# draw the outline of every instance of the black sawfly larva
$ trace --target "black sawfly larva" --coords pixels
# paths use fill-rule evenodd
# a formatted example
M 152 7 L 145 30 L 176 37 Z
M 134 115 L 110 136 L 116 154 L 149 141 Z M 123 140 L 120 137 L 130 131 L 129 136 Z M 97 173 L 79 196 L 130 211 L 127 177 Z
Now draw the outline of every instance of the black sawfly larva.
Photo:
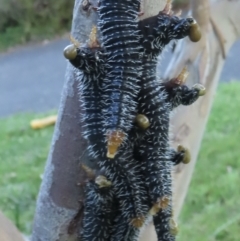
M 102 175 L 98 175 L 94 180 L 90 180 L 86 185 L 85 191 L 86 195 L 84 205 L 84 210 L 82 224 L 82 229 L 80 233 L 80 239 L 83 241 L 95 240 L 98 241 L 109 240 L 111 233 L 111 229 L 113 221 L 115 215 L 114 208 L 115 208 L 114 193 L 112 187 L 112 182 L 108 181 L 106 177 Z
M 141 0 L 100 0 L 98 8 L 99 17 L 98 26 L 102 36 L 102 44 L 104 48 L 106 56 L 106 74 L 104 78 L 102 87 L 103 91 L 102 100 L 103 111 L 102 112 L 104 119 L 103 124 L 107 139 L 107 145 L 108 149 L 107 156 L 112 159 L 114 158 L 121 143 L 127 139 L 128 133 L 132 127 L 137 111 L 137 98 L 140 88 L 138 83 L 140 79 L 141 69 L 141 62 L 139 58 L 139 52 L 141 48 L 138 36 L 138 24 L 137 19 L 139 14 L 140 4 Z

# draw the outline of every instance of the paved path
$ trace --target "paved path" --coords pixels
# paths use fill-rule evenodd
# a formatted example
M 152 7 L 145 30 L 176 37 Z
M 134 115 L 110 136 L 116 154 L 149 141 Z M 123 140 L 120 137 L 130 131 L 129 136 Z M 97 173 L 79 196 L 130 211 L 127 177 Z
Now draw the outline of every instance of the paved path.
M 68 44 L 68 40 L 64 39 L 60 39 L 44 45 L 34 45 L 18 49 L 10 53 L 0 54 L 0 117 L 7 116 L 19 112 L 30 112 L 28 111 L 40 112 L 58 108 L 62 88 L 64 81 L 66 62 L 62 54 L 64 47 Z M 240 66 L 239 62 L 240 50 L 240 41 L 233 46 L 230 52 L 221 76 L 221 81 L 230 81 L 233 79 L 240 79 Z

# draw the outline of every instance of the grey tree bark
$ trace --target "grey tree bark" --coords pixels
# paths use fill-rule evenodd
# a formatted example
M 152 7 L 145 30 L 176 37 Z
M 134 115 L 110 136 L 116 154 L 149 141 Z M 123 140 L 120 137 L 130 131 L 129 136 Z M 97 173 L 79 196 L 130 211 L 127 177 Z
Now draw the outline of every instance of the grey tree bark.
M 76 241 L 77 229 L 81 218 L 78 214 L 81 207 L 81 200 L 83 197 L 83 188 L 77 184 L 83 182 L 85 178 L 80 166 L 81 162 L 91 166 L 93 165 L 85 152 L 87 144 L 81 135 L 81 128 L 79 114 L 81 111 L 79 103 L 79 98 L 77 86 L 76 73 L 68 63 L 66 73 L 66 79 L 62 95 L 61 103 L 59 108 L 58 119 L 56 124 L 51 147 L 46 165 L 42 184 L 39 193 L 33 227 L 32 241 Z M 187 64 L 191 72 L 189 80 L 201 83 L 207 87 L 208 93 L 206 97 L 200 100 L 197 104 L 192 107 L 185 108 L 174 117 L 173 122 L 174 144 L 182 143 L 189 148 L 192 154 L 192 161 L 190 165 L 178 168 L 175 178 L 175 213 L 178 215 L 184 199 L 194 166 L 204 130 L 213 99 L 213 93 L 215 92 L 220 71 L 224 62 L 222 49 L 224 49 L 226 54 L 231 45 L 239 36 L 240 30 L 240 26 L 236 24 L 240 17 L 238 13 L 240 9 L 240 1 L 213 1 L 211 8 L 211 19 L 207 1 L 199 0 L 193 2 L 193 15 L 200 23 L 204 34 L 200 43 L 193 45 L 187 40 L 181 42 L 181 46 L 177 48 L 173 61 L 166 72 L 167 77 L 176 76 L 182 66 Z M 93 24 L 96 23 L 96 14 L 92 11 L 87 11 L 88 5 L 88 0 L 76 0 L 73 15 L 72 36 L 82 43 L 87 40 Z M 143 0 L 144 18 L 155 14 L 162 9 L 166 1 L 164 0 Z M 154 234 L 153 227 L 150 225 L 143 236 L 143 240 L 154 240 Z M 209 18 L 221 30 L 221 34 L 216 34 L 218 28 L 213 28 L 210 23 Z M 221 36 L 224 36 L 223 48 L 220 49 Z M 91 2 L 96 4 L 96 0 Z

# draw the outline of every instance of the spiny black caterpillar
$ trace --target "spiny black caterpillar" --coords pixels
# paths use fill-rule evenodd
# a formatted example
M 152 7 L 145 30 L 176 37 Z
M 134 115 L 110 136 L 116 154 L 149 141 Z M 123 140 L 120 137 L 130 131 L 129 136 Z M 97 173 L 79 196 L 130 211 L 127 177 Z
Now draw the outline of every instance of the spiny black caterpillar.
M 109 171 L 109 175 L 113 174 L 114 168 L 118 167 L 115 165 L 115 166 L 111 164 L 110 167 Z M 108 162 L 108 160 L 105 160 L 101 162 L 103 165 L 105 169 L 107 165 L 106 166 L 106 162 Z M 125 173 L 123 172 L 121 172 L 117 174 L 115 175 L 118 176 L 118 174 L 122 175 L 120 174 L 123 173 L 122 174 L 124 173 L 126 177 L 127 174 L 128 176 L 127 172 Z M 119 187 L 122 187 L 122 184 L 123 186 L 126 182 L 121 183 L 120 181 L 121 185 Z M 165 200 L 167 204 L 169 202 L 168 198 L 167 201 Z M 169 110 L 171 110 L 171 107 L 169 107 Z M 163 204 L 159 205 L 162 207 Z M 118 139 L 117 136 L 116 139 Z M 121 164 L 120 167 L 121 169 Z M 120 179 L 123 180 L 125 179 Z M 115 182 L 118 183 L 120 182 Z M 123 193 L 125 192 L 124 190 Z M 122 138 L 121 136 L 120 138 Z M 133 178 L 132 180 L 134 180 Z M 118 189 L 120 188 L 116 188 Z M 163 199 L 162 201 L 164 201 Z M 117 158 L 116 159 L 117 161 Z
M 156 79 L 156 70 L 157 58 L 167 44 L 174 39 L 180 39 L 185 37 L 191 35 L 191 29 L 196 23 L 192 18 L 182 19 L 171 15 L 171 10 L 169 2 L 165 9 L 156 16 L 139 22 L 139 26 L 142 31 L 141 43 L 144 48 L 143 57 L 143 72 L 141 85 L 141 89 L 138 100 L 139 108 L 138 112 L 147 116 L 151 124 L 147 129 L 145 133 L 142 137 L 138 146 L 139 151 L 138 158 L 143 164 L 143 169 L 145 172 L 146 182 L 149 192 L 152 208 L 155 212 L 154 221 L 159 241 L 166 241 L 175 240 L 175 238 L 170 232 L 170 223 L 172 208 L 172 179 L 171 175 L 172 167 L 171 157 L 173 150 L 169 145 L 169 118 L 171 109 L 183 101 L 183 99 L 173 98 L 172 106 L 167 100 L 167 94 L 159 85 Z M 190 103 L 197 99 L 200 90 L 196 90 L 196 98 L 190 95 L 187 99 Z M 164 229 L 160 228 L 162 225 L 158 220 L 164 221 Z
M 64 55 L 70 62 L 74 67 L 82 71 L 77 73 L 79 82 L 79 90 L 82 101 L 81 100 L 82 108 L 82 121 L 84 129 L 83 135 L 89 142 L 88 148 L 89 150 L 89 154 L 94 158 L 98 157 L 106 151 L 103 139 L 102 120 L 100 101 L 101 103 L 101 82 L 103 77 L 105 73 L 104 64 L 104 55 L 102 51 L 99 47 L 96 35 L 96 27 L 93 27 L 90 36 L 89 42 L 87 46 L 78 46 L 76 42 L 72 45 L 67 46 L 64 50 Z M 75 42 L 77 41 L 71 40 Z
M 113 160 L 107 160 L 98 161 L 98 165 L 100 166 L 101 170 L 103 170 L 109 180 L 113 183 L 113 187 L 116 197 L 119 202 L 119 208 L 124 217 L 125 222 L 135 225 L 135 221 L 142 219 L 147 211 L 148 207 L 143 208 L 142 201 L 147 197 L 142 197 L 143 190 L 140 184 L 144 181 L 139 177 L 143 177 L 139 173 L 140 167 L 136 165 L 136 163 L 132 156 L 132 150 L 123 149 L 121 148 L 119 152 Z
M 151 124 L 149 128 L 148 128 L 139 145 L 141 159 L 146 160 L 144 168 L 149 189 L 150 196 L 153 204 L 160 202 L 162 198 L 166 198 L 171 196 L 171 190 L 165 187 L 171 186 L 171 166 L 169 166 L 169 162 L 166 162 L 169 148 L 168 140 L 169 124 L 169 119 L 171 107 L 169 103 L 166 101 L 167 95 L 165 91 L 161 89 L 159 84 L 156 79 L 156 70 L 157 58 L 165 46 L 173 39 L 180 39 L 188 36 L 193 20 L 192 18 L 182 19 L 171 16 L 164 10 L 154 17 L 141 21 L 139 24 L 142 30 L 143 36 L 141 39 L 141 43 L 144 47 L 143 60 L 143 74 L 141 78 L 141 89 L 138 100 L 139 108 L 138 112 L 147 116 Z M 151 21 L 151 25 L 147 24 Z
M 114 160 L 110 161 L 105 155 L 104 150 L 105 146 L 103 141 L 104 137 L 102 129 L 101 115 L 99 101 L 101 97 L 101 87 L 100 89 L 102 79 L 105 73 L 103 69 L 106 65 L 101 63 L 105 60 L 102 59 L 103 55 L 99 48 L 80 48 L 70 44 L 64 51 L 65 55 L 70 61 L 73 66 L 83 71 L 83 74 L 79 84 L 81 88 L 85 113 L 84 112 L 83 120 L 85 123 L 86 130 L 83 135 L 89 140 L 89 144 L 90 154 L 95 160 L 101 169 L 105 171 L 107 178 L 112 181 L 116 197 L 122 200 L 120 203 L 120 208 L 124 214 L 124 218 L 128 220 L 129 223 L 138 220 L 143 214 L 144 210 L 139 200 L 143 199 L 142 198 L 141 188 L 139 184 L 143 179 L 136 177 L 139 175 L 135 172 L 139 170 L 131 158 L 132 154 L 124 149 Z M 121 164 L 122 160 L 125 164 Z
M 116 208 L 115 206 L 114 191 L 113 193 L 112 182 L 108 181 L 106 177 L 102 175 L 98 175 L 94 180 L 90 180 L 86 185 L 85 191 L 86 195 L 84 205 L 84 211 L 82 223 L 82 228 L 80 234 L 80 239 L 83 241 L 95 240 L 98 241 L 109 240 L 111 235 L 111 229 L 113 221 L 115 214 L 114 209 Z
M 106 56 L 106 73 L 102 87 L 103 92 L 102 99 L 103 113 L 104 121 L 103 125 L 106 132 L 108 147 L 108 151 L 107 156 L 112 159 L 116 154 L 118 148 L 125 139 L 126 141 L 128 133 L 132 127 L 134 118 L 137 112 L 137 96 L 140 89 L 138 83 L 140 79 L 141 69 L 141 62 L 139 58 L 139 52 L 141 48 L 138 37 L 138 26 L 137 19 L 139 14 L 140 4 L 141 0 L 100 0 L 98 8 L 99 18 L 98 24 L 102 37 L 102 42 Z

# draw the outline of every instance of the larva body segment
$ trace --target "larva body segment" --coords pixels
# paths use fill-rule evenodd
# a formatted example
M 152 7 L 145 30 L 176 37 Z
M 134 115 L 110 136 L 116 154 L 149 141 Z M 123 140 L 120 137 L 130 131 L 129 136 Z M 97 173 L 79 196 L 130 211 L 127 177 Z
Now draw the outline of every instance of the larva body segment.
M 165 91 L 167 94 L 167 101 L 170 105 L 170 109 L 172 110 L 180 105 L 185 105 L 185 106 L 193 104 L 199 97 L 201 94 L 201 89 L 194 86 L 191 88 L 190 88 L 185 85 L 180 85 L 172 83 L 172 81 L 169 81 L 165 82 L 161 82 L 160 85 L 161 89 Z
M 139 98 L 139 112 L 147 116 L 151 124 L 149 128 L 146 131 L 140 142 L 139 147 L 140 158 L 145 174 L 146 180 L 146 184 L 149 190 L 149 193 L 152 204 L 159 202 L 161 198 L 171 195 L 171 192 L 165 192 L 166 188 L 171 180 L 171 176 L 166 173 L 167 164 L 166 160 L 166 156 L 169 144 L 168 143 L 169 115 L 169 108 L 165 100 L 165 93 L 160 91 L 160 87 L 156 80 L 155 75 L 155 69 L 152 74 L 149 72 L 147 77 L 143 79 L 142 87 Z M 150 77 L 153 75 L 153 78 Z
M 128 223 L 125 218 L 121 213 L 118 213 L 118 214 L 114 220 L 114 224 L 112 230 L 111 241 L 117 241 L 115 240 L 122 241 L 136 241 L 138 240 L 139 232 L 140 229 L 133 226 Z
M 170 224 L 172 217 L 172 210 L 169 208 L 173 205 L 168 205 L 170 206 L 166 209 L 163 209 L 158 212 L 154 217 L 153 215 L 153 221 L 157 235 L 158 239 L 158 241 L 175 241 L 176 239 L 176 235 L 173 235 L 171 231 L 171 222 Z
M 195 22 L 193 18 L 180 19 L 180 18 L 176 16 L 172 16 L 162 11 L 157 15 L 146 19 L 139 22 L 139 28 L 141 32 L 141 36 L 140 40 L 142 45 L 144 49 L 144 57 L 148 56 L 149 59 L 155 59 L 157 62 L 157 58 L 162 51 L 165 46 L 172 40 L 182 39 L 183 37 L 189 36 L 192 26 Z
M 127 135 L 133 124 L 134 119 L 136 115 L 137 105 L 137 98 L 140 88 L 138 84 L 141 71 L 141 62 L 139 58 L 139 54 L 141 47 L 139 44 L 137 16 L 140 8 L 140 0 L 117 0 L 113 1 L 109 0 L 101 0 L 98 8 L 99 18 L 99 28 L 102 35 L 102 43 L 106 53 L 106 75 L 102 84 L 103 92 L 102 101 L 104 122 L 103 123 L 109 142 L 111 142 L 111 136 L 118 134 L 121 136 L 117 147 L 109 156 L 110 158 L 114 158 L 117 149 L 123 141 L 127 139 Z
M 144 208 L 142 204 L 142 199 L 146 200 L 146 196 L 140 185 L 143 180 L 142 175 L 140 179 L 138 171 L 141 167 L 135 165 L 136 161 L 133 160 L 131 153 L 130 145 L 124 146 L 130 150 L 128 152 L 124 147 L 121 154 L 120 152 L 114 160 L 110 160 L 105 156 L 106 150 L 104 144 L 103 132 L 102 127 L 100 106 L 101 92 L 101 82 L 99 82 L 103 77 L 105 70 L 101 69 L 102 65 L 101 58 L 101 53 L 99 49 L 81 49 L 77 48 L 77 56 L 72 60 L 70 60 L 73 66 L 83 71 L 82 79 L 80 81 L 81 94 L 84 99 L 83 104 L 84 112 L 83 121 L 85 124 L 85 129 L 84 136 L 88 139 L 90 144 L 88 148 L 92 157 L 96 158 L 96 160 L 100 168 L 105 172 L 107 177 L 113 184 L 113 188 L 116 196 L 120 201 L 120 208 L 124 215 L 123 215 L 129 224 L 133 218 L 144 216 L 148 209 L 146 205 Z
M 86 186 L 86 195 L 84 207 L 84 212 L 82 224 L 82 230 L 80 234 L 80 239 L 83 241 L 95 240 L 98 241 L 109 240 L 110 238 L 112 225 L 115 214 L 114 207 L 115 209 L 115 204 L 114 193 L 111 185 L 108 184 L 110 183 L 104 176 L 99 176 L 93 181 L 89 181 Z
M 154 217 L 154 223 L 159 241 L 172 241 L 176 238 L 170 234 L 170 227 L 169 223 L 171 218 L 172 179 L 171 173 L 172 169 L 172 161 L 170 161 L 172 157 L 169 144 L 169 121 L 170 111 L 178 104 L 185 101 L 176 101 L 156 80 L 156 74 L 157 58 L 164 48 L 171 40 L 185 38 L 189 33 L 193 19 L 190 18 L 182 20 L 175 16 L 171 16 L 162 11 L 158 15 L 139 22 L 139 28 L 141 31 L 141 43 L 144 49 L 143 54 L 143 73 L 141 79 L 141 89 L 138 100 L 139 108 L 138 112 L 147 116 L 151 124 L 143 136 L 139 144 L 140 154 L 140 159 L 143 164 L 143 168 L 145 171 L 146 181 L 149 192 L 151 204 L 156 207 L 156 214 Z
M 145 216 L 149 209 L 147 201 L 148 201 L 147 192 L 146 186 L 145 186 L 140 164 L 132 157 L 132 149 L 128 147 L 128 149 L 122 148 L 120 150 L 116 157 L 112 160 L 107 159 L 98 161 L 99 166 L 106 175 L 108 179 L 112 182 L 114 192 L 119 203 L 119 208 L 123 217 L 128 224 L 133 224 L 134 220 L 143 218 Z
M 100 49 L 101 48 L 95 48 L 83 47 L 74 49 L 72 46 L 68 46 L 65 50 L 68 49 L 68 56 L 73 57 L 68 60 L 76 68 L 82 71 L 82 73 L 76 73 L 79 77 L 79 91 L 82 99 L 81 103 L 82 111 L 82 121 L 84 130 L 83 135 L 89 142 L 88 148 L 89 150 L 89 154 L 94 158 L 98 158 L 101 154 L 105 154 L 106 150 L 104 138 L 104 133 L 102 123 L 103 120 L 101 112 L 101 97 L 102 93 L 101 90 L 102 80 L 104 76 L 105 72 L 104 65 L 104 55 Z

